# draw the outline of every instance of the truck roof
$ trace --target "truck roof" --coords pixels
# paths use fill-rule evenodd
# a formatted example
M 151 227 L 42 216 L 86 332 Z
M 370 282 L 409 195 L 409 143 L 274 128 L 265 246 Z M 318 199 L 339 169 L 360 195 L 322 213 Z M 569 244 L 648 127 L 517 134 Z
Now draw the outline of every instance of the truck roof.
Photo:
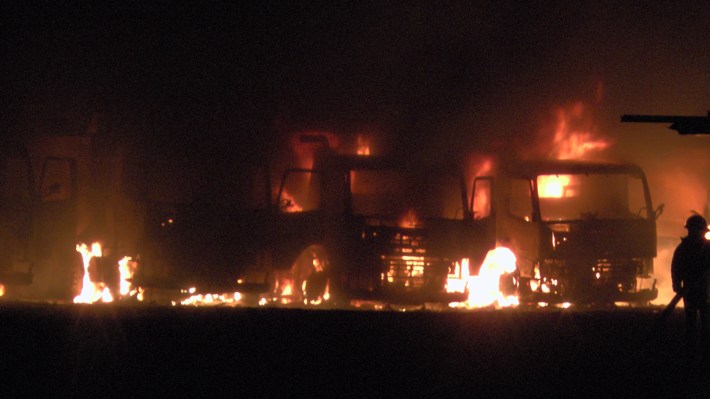
M 636 164 L 612 160 L 559 160 L 551 159 L 549 160 L 525 160 L 512 162 L 506 165 L 505 170 L 509 175 L 520 178 L 532 179 L 540 175 L 575 174 L 594 174 L 598 173 L 613 174 L 631 174 L 638 177 L 644 177 L 644 171 Z
M 460 174 L 461 170 L 456 163 L 441 163 L 437 164 L 425 163 L 415 163 L 390 157 L 375 156 L 367 155 L 337 154 L 335 155 L 327 155 L 317 159 L 314 166 L 313 170 L 322 170 L 335 169 L 347 171 L 348 170 L 395 170 L 410 171 L 415 170 L 432 171 L 437 170 Z

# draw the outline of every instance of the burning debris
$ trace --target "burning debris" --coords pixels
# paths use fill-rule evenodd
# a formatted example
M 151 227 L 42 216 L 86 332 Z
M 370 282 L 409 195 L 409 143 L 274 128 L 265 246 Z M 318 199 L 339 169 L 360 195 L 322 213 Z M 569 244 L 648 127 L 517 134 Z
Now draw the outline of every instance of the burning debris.
M 109 287 L 103 282 L 96 282 L 92 280 L 92 276 L 98 274 L 95 261 L 92 263 L 93 258 L 101 258 L 103 255 L 101 245 L 95 241 L 90 248 L 84 243 L 76 245 L 76 250 L 81 254 L 83 262 L 83 274 L 80 294 L 73 298 L 73 303 L 113 302 L 114 298 Z M 131 289 L 131 285 L 129 282 L 137 266 L 129 257 L 124 257 L 118 263 L 118 269 L 120 278 L 119 283 L 119 298 L 137 295 L 138 299 L 142 301 L 142 293 L 140 289 Z
M 230 294 L 200 294 L 192 295 L 188 298 L 179 302 L 182 305 L 193 305 L 197 306 L 206 305 L 229 304 L 233 304 L 241 300 L 241 294 L 237 292 Z M 197 290 L 193 287 L 186 291 L 190 294 L 194 294 Z M 177 302 L 172 302 L 173 306 L 177 304 Z
M 469 272 L 469 259 L 463 259 L 461 263 L 457 262 L 454 272 L 450 276 L 447 282 L 447 289 L 453 292 L 468 292 L 468 298 L 465 302 L 452 303 L 448 306 L 456 308 L 480 308 L 494 305 L 498 307 L 505 307 L 519 305 L 517 295 L 507 295 L 501 291 L 501 281 L 512 277 L 516 269 L 516 258 L 511 250 L 502 246 L 489 251 L 477 276 L 471 276 Z

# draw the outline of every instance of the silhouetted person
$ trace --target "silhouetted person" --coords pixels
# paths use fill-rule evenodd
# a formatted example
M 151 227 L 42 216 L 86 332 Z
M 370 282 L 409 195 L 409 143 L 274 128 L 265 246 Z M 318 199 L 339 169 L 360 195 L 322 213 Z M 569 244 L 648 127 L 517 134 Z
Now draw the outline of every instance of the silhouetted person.
M 685 226 L 688 231 L 688 235 L 684 237 L 674 252 L 671 267 L 673 290 L 678 293 L 682 291 L 685 310 L 686 338 L 688 360 L 695 360 L 698 347 L 697 328 L 698 312 L 700 315 L 701 331 L 702 337 L 701 342 L 704 356 L 710 353 L 710 297 L 709 293 L 710 285 L 710 243 L 706 240 L 705 235 L 708 230 L 707 221 L 697 214 L 687 219 Z

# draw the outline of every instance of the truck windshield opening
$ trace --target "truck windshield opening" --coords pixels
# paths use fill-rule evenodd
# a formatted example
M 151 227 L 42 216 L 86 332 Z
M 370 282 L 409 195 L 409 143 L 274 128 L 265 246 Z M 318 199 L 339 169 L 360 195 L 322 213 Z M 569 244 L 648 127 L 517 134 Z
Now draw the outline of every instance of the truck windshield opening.
M 630 174 L 576 174 L 574 175 L 541 175 L 537 177 L 537 188 L 540 204 L 540 213 L 543 221 L 582 220 L 595 219 L 624 219 L 647 218 L 646 201 L 644 188 L 642 180 Z
M 396 219 L 413 212 L 420 219 L 434 218 L 463 219 L 463 210 L 466 204 L 462 204 L 461 179 L 453 174 L 439 173 L 428 171 L 370 170 L 358 170 L 351 172 L 352 207 L 355 214 Z

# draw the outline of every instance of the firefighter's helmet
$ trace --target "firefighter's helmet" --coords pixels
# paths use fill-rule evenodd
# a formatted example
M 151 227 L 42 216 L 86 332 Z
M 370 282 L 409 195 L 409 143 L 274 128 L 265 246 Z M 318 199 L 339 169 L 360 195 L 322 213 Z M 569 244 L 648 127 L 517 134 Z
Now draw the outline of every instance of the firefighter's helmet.
M 702 231 L 704 232 L 709 230 L 706 220 L 702 216 L 698 215 L 693 215 L 686 220 L 685 227 L 689 231 Z

